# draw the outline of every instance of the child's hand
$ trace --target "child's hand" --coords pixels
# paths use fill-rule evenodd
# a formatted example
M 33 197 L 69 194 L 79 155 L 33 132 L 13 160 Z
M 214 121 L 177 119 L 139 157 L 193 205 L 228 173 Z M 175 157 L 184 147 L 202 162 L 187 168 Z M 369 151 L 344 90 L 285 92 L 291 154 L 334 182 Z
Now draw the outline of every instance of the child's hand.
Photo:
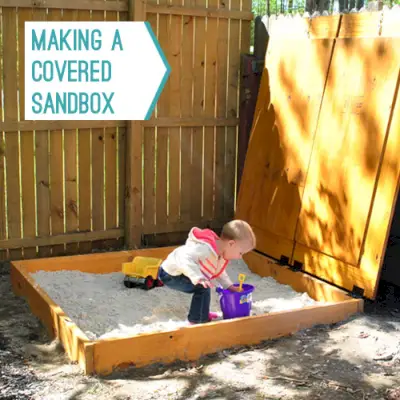
M 229 288 L 228 286 L 228 290 L 234 292 L 239 292 L 240 290 L 240 288 L 233 285 L 232 284 Z
M 208 280 L 204 279 L 200 279 L 198 282 L 198 284 L 200 284 L 205 288 L 212 288 L 213 286 L 213 284 Z

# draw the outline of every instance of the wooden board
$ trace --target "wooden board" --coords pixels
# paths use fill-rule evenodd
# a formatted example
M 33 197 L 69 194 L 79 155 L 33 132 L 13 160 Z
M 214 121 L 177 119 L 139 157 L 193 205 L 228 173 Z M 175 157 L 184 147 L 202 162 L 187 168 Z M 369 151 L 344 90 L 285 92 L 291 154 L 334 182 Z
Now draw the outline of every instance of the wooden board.
M 115 369 L 134 365 L 138 367 L 158 362 L 168 363 L 178 360 L 188 361 L 235 346 L 256 344 L 264 340 L 284 336 L 317 324 L 327 324 L 341 321 L 363 310 L 363 301 L 351 298 L 344 292 L 307 275 L 296 273 L 287 268 L 279 266 L 264 256 L 254 252 L 246 255 L 246 261 L 252 271 L 262 276 L 272 276 L 280 283 L 290 285 L 296 291 L 306 292 L 316 300 L 326 300 L 328 304 L 306 307 L 300 310 L 277 312 L 232 320 L 219 321 L 207 324 L 191 326 L 168 331 L 137 335 L 124 338 L 90 341 L 61 308 L 51 300 L 45 292 L 34 281 L 30 274 L 37 271 L 77 270 L 90 273 L 109 273 L 121 270 L 122 263 L 130 260 L 137 255 L 165 258 L 175 247 L 160 248 L 52 258 L 13 262 L 11 268 L 11 276 L 14 293 L 26 297 L 32 311 L 43 323 L 51 336 L 59 338 L 71 360 L 78 361 L 85 374 L 109 375 Z
M 333 44 L 320 49 L 319 54 L 325 54 L 329 67 L 325 69 L 327 77 L 321 92 L 323 102 L 315 109 L 307 104 L 308 92 L 318 87 L 316 78 L 323 70 L 318 71 L 319 60 L 312 60 L 301 47 L 303 31 L 299 30 L 297 37 L 288 31 L 283 36 L 271 35 L 254 118 L 253 126 L 240 189 L 236 216 L 251 222 L 257 237 L 257 249 L 267 255 L 296 266 L 322 279 L 371 299 L 375 297 L 400 178 L 399 163 L 394 155 L 399 153 L 398 118 L 395 111 L 398 92 L 400 59 L 398 31 L 394 14 L 387 12 L 314 18 L 310 22 L 306 42 L 319 42 L 325 38 L 335 39 Z M 273 31 L 278 32 L 288 22 L 275 20 Z M 303 64 L 314 67 L 313 71 L 300 71 Z M 302 83 L 306 90 L 298 89 Z M 304 129 L 304 123 L 312 129 Z
M 36 236 L 36 215 L 35 192 L 35 169 L 34 131 L 20 132 L 21 180 L 22 209 L 23 237 L 32 237 Z M 32 9 L 18 9 L 18 38 L 19 78 L 19 99 L 20 103 L 19 108 L 19 120 L 25 120 L 25 95 L 20 95 L 25 93 L 25 56 L 24 52 L 25 46 L 25 22 L 32 20 Z M 23 249 L 24 258 L 27 259 L 36 257 L 36 247 L 32 247 Z
M 342 38 L 349 37 L 368 37 L 372 38 L 378 36 L 380 27 L 380 22 L 382 18 L 382 12 L 376 11 L 368 13 L 362 13 L 346 14 L 342 16 L 341 21 L 340 29 L 338 37 Z
M 264 70 L 254 119 L 253 128 L 250 140 L 239 194 L 236 217 L 246 220 L 254 227 L 258 242 L 257 249 L 270 256 L 279 259 L 283 256 L 290 259 L 293 249 L 293 242 L 311 154 L 316 126 L 334 41 L 326 38 L 313 40 L 289 38 L 272 40 L 266 56 L 266 66 Z
M 3 17 L 3 36 L 2 40 L 3 44 L 3 54 L 7 54 L 3 61 L 4 118 L 4 121 L 17 121 L 19 117 L 18 114 L 18 77 L 17 70 L 18 52 L 16 35 L 17 29 L 17 10 L 13 8 L 2 9 Z M 21 228 L 22 218 L 20 210 L 20 197 L 21 191 L 19 183 L 21 171 L 20 170 L 20 159 L 19 132 L 13 132 L 13 134 L 5 136 L 5 147 L 4 151 L 6 168 L 6 175 L 5 184 L 7 188 L 6 195 L 6 203 L 8 230 L 8 238 L 12 239 L 21 237 Z M 22 250 L 13 250 L 9 252 L 10 259 L 18 259 L 22 258 Z
M 384 243 L 388 228 L 381 220 L 389 221 L 392 205 L 395 199 L 392 189 L 383 196 L 380 188 L 393 187 L 400 178 L 396 169 L 397 161 L 393 158 L 398 132 L 393 129 L 388 137 L 389 123 L 393 114 L 394 100 L 399 78 L 400 52 L 396 51 L 400 45 L 400 39 L 384 38 L 352 38 L 337 40 L 318 126 L 315 147 L 312 157 L 298 225 L 296 232 L 296 244 L 293 261 L 303 262 L 305 270 L 351 291 L 355 285 L 364 290 L 364 296 L 374 297 L 377 287 Z
M 385 10 L 383 13 L 381 33 L 381 36 L 386 37 L 400 37 L 400 11 L 399 9 L 395 10 L 394 9 L 390 10 Z

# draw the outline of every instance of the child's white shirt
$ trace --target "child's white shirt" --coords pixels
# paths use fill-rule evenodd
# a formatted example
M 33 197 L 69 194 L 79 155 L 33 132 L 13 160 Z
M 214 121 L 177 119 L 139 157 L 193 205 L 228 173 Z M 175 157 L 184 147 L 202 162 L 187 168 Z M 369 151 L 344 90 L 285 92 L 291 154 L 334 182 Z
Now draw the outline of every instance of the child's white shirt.
M 183 274 L 189 278 L 195 286 L 200 280 L 205 278 L 211 280 L 216 280 L 223 288 L 227 288 L 233 284 L 225 269 L 227 265 L 228 261 L 218 256 L 213 245 L 216 235 L 211 231 L 207 229 L 203 230 L 194 227 L 190 232 L 185 244 L 173 250 L 163 262 L 162 267 L 168 274 L 175 276 Z

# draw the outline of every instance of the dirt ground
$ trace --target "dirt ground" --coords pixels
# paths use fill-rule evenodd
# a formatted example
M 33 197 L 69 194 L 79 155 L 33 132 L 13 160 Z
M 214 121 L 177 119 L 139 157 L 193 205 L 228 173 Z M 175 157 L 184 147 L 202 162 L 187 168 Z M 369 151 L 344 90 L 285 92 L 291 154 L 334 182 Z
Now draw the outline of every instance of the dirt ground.
M 103 379 L 96 377 L 85 377 L 76 365 L 70 364 L 57 343 L 51 343 L 37 319 L 31 314 L 25 301 L 12 293 L 9 277 L 9 265 L 3 264 L 0 268 L 0 399 L 6 400 L 33 399 L 58 400 L 121 399 L 183 399 L 226 399 L 230 400 L 263 399 L 327 399 L 375 399 L 400 400 L 400 292 L 393 287 L 382 286 L 378 300 L 374 303 L 368 303 L 364 314 L 358 315 L 342 323 L 329 326 L 318 326 L 298 333 L 293 336 L 266 342 L 256 347 L 236 349 L 205 357 L 195 363 L 180 363 L 168 366 L 157 365 L 150 368 L 125 370 Z

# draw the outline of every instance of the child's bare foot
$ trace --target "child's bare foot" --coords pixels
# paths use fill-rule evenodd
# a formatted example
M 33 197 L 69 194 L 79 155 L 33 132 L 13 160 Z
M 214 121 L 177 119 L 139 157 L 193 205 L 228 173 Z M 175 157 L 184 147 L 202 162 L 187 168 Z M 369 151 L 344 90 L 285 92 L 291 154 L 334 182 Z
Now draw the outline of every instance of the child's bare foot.
M 214 312 L 209 312 L 209 319 L 210 321 L 214 319 L 217 319 L 218 318 L 218 314 Z

